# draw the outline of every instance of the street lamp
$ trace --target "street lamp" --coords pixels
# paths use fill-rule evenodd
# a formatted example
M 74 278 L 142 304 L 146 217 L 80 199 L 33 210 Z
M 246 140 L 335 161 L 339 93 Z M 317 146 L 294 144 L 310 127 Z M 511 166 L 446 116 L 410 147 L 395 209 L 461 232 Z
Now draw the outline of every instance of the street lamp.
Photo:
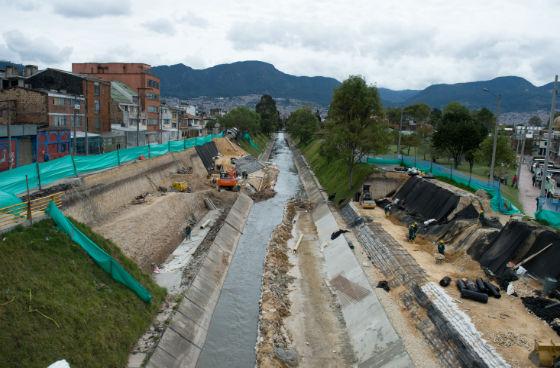
M 545 183 L 548 172 L 549 156 L 551 143 L 551 139 L 553 134 L 553 125 L 554 117 L 556 109 L 556 101 L 558 78 L 558 74 L 555 77 L 554 87 L 552 93 L 551 110 L 549 120 L 548 133 L 546 149 L 545 158 L 542 177 L 541 182 L 541 188 L 540 195 L 541 197 L 545 195 Z
M 501 94 L 495 94 L 491 92 L 488 88 L 484 88 L 483 91 L 488 93 L 496 98 L 496 120 L 494 128 L 493 138 L 493 142 L 492 157 L 490 171 L 490 179 L 493 183 L 494 179 L 494 173 L 496 153 L 497 141 L 498 125 L 498 121 L 500 112 Z

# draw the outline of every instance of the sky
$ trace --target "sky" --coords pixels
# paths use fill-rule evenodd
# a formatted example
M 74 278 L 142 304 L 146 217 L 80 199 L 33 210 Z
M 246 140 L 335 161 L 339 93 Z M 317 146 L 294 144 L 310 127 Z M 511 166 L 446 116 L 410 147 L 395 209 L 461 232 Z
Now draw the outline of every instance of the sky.
M 215 0 L 193 1 L 151 0 L 0 0 L 0 60 L 71 70 L 71 62 L 142 62 L 152 65 L 183 63 L 196 69 L 243 60 L 259 60 L 271 63 L 285 73 L 311 76 L 322 75 L 342 80 L 351 75 L 363 75 L 370 84 L 395 89 L 421 89 L 435 83 L 452 83 L 491 79 L 498 76 L 513 75 L 522 76 L 538 86 L 550 82 L 560 70 L 560 38 L 558 34 L 560 17 L 560 0 L 446 0 L 363 0 L 279 1 Z

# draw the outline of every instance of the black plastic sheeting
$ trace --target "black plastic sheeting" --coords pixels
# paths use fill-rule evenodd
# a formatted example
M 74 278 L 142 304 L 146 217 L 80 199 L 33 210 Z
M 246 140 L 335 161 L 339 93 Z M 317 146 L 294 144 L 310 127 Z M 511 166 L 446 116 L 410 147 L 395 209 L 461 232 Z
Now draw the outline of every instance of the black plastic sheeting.
M 476 219 L 479 217 L 479 213 L 472 204 L 470 204 L 464 208 L 460 211 L 455 214 L 454 219 Z
M 413 216 L 419 216 L 425 220 L 434 219 L 439 222 L 446 220 L 448 215 L 456 208 L 459 201 L 459 196 L 431 182 L 415 176 L 408 179 L 405 183 L 398 191 L 395 196 L 399 200 L 398 205 L 404 209 Z
M 493 241 L 485 252 L 481 256 L 478 260 L 481 265 L 491 270 L 494 274 L 499 275 L 503 274 L 506 269 L 506 264 L 515 257 L 517 251 L 535 228 L 526 223 L 517 221 L 509 221 L 498 235 L 498 237 Z
M 553 231 L 542 226 L 534 225 L 521 221 L 510 221 L 506 225 L 488 247 L 484 252 L 473 252 L 473 258 L 479 261 L 481 265 L 488 268 L 499 277 L 504 274 L 508 262 L 518 263 L 542 250 L 550 244 L 553 244 L 549 248 L 521 266 L 526 269 L 533 275 L 539 278 L 543 279 L 547 277 L 560 278 L 560 235 Z M 479 257 L 474 256 L 475 253 Z
M 212 141 L 200 146 L 195 146 L 196 151 L 203 163 L 206 169 L 210 174 L 214 169 L 214 162 L 213 158 L 219 155 L 218 149 L 213 141 Z

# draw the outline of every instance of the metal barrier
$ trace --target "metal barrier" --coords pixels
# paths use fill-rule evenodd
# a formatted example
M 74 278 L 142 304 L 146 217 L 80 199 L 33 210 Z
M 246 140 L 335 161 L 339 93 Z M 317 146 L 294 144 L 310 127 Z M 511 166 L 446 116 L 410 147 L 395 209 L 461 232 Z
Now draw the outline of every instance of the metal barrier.
M 14 226 L 28 222 L 32 223 L 34 217 L 36 217 L 44 215 L 49 202 L 54 201 L 57 206 L 60 207 L 62 203 L 62 198 L 63 192 L 59 192 L 47 196 L 38 198 L 1 208 L 0 209 L 0 231 L 8 229 Z

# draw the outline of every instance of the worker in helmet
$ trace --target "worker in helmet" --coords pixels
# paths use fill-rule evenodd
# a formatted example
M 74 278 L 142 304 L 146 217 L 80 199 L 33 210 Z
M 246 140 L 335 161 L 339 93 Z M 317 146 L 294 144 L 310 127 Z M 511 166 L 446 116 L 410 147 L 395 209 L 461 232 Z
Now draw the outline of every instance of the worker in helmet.
M 443 240 L 439 240 L 437 246 L 438 253 L 442 255 L 445 255 L 445 242 Z
M 416 238 L 416 234 L 418 230 L 418 225 L 414 220 L 409 226 L 409 231 L 408 240 L 412 242 L 414 242 L 415 238 Z

